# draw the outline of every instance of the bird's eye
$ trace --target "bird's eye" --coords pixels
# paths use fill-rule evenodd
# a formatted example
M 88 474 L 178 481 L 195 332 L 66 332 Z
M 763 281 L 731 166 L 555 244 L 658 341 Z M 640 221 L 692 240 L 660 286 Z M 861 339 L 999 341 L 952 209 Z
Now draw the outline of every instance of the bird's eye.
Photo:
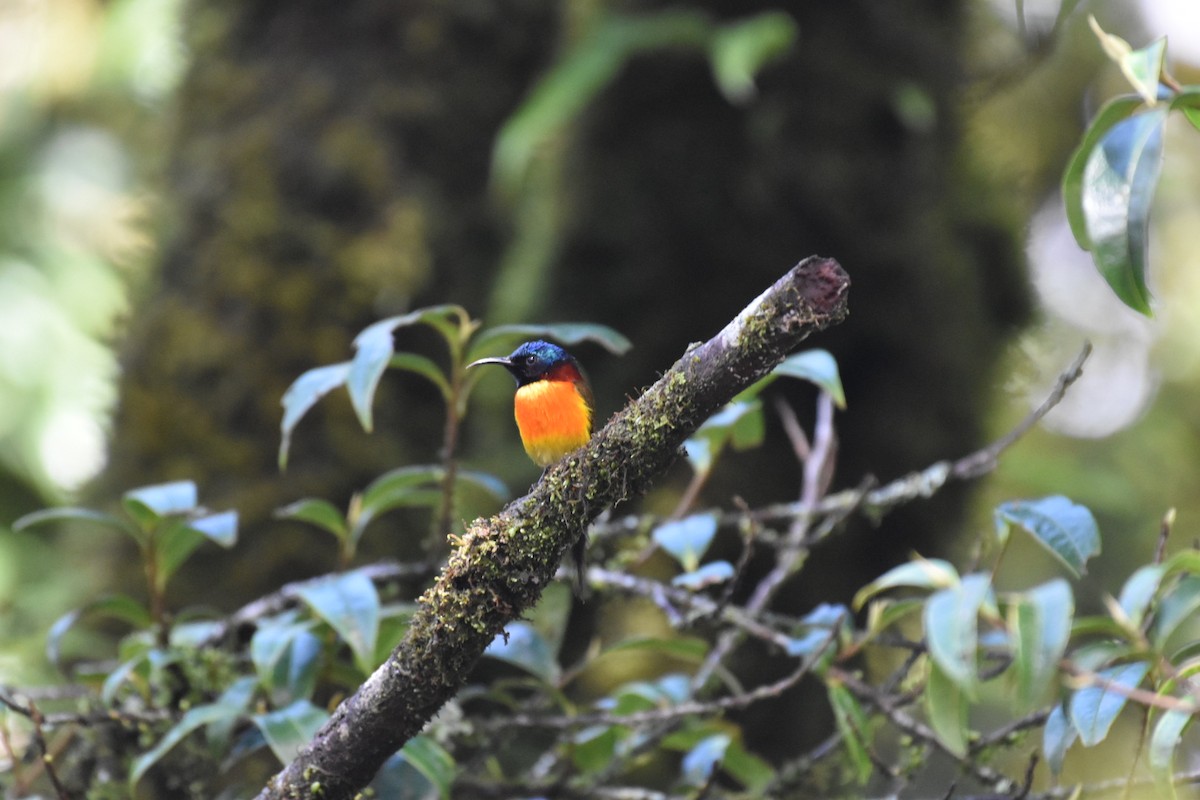
M 537 360 L 536 356 L 532 354 L 524 356 L 523 360 L 525 364 L 531 365 L 535 364 Z

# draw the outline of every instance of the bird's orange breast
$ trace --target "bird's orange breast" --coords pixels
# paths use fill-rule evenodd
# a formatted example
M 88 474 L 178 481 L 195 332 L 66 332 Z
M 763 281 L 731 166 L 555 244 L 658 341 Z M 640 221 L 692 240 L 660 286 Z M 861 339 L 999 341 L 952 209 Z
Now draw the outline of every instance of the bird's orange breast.
M 589 403 L 574 381 L 548 379 L 533 382 L 517 388 L 514 404 L 514 413 L 524 448 L 532 460 L 540 466 L 548 466 L 587 442 L 591 434 L 591 409 Z

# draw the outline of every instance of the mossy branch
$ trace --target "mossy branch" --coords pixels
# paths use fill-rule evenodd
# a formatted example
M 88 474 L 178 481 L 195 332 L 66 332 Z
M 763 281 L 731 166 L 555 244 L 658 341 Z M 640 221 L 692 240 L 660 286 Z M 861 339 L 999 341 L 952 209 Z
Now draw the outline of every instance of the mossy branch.
M 849 279 L 836 260 L 811 256 L 797 265 L 749 305 L 715 337 L 691 348 L 652 386 L 611 420 L 587 445 L 552 467 L 527 495 L 512 502 L 498 516 L 474 521 L 462 537 L 452 537 L 455 548 L 435 585 L 423 595 L 405 638 L 382 666 L 349 698 L 341 704 L 309 744 L 259 795 L 259 800 L 290 798 L 349 798 L 369 783 L 383 762 L 419 731 L 460 688 L 472 667 L 497 634 L 534 603 L 551 580 L 563 555 L 602 510 L 642 491 L 677 458 L 682 443 L 704 420 L 746 386 L 766 374 L 811 333 L 842 320 L 846 316 Z

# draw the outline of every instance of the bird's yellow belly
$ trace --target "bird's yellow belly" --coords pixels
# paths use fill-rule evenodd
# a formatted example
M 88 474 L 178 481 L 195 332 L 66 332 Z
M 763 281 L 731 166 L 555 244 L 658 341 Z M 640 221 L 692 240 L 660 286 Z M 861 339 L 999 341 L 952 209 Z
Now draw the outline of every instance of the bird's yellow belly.
M 515 417 L 525 450 L 532 460 L 540 466 L 548 466 L 588 441 L 591 434 L 591 409 L 571 381 L 543 380 L 520 387 L 517 391 L 514 403 Z

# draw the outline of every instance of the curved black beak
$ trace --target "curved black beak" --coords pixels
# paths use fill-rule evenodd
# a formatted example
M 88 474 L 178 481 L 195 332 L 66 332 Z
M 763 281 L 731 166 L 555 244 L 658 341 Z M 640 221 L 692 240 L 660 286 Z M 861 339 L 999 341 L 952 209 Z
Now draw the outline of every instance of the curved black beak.
M 479 359 L 467 365 L 466 369 L 487 364 L 498 364 L 510 368 L 512 364 L 511 360 L 506 357 L 489 357 L 487 358 Z

